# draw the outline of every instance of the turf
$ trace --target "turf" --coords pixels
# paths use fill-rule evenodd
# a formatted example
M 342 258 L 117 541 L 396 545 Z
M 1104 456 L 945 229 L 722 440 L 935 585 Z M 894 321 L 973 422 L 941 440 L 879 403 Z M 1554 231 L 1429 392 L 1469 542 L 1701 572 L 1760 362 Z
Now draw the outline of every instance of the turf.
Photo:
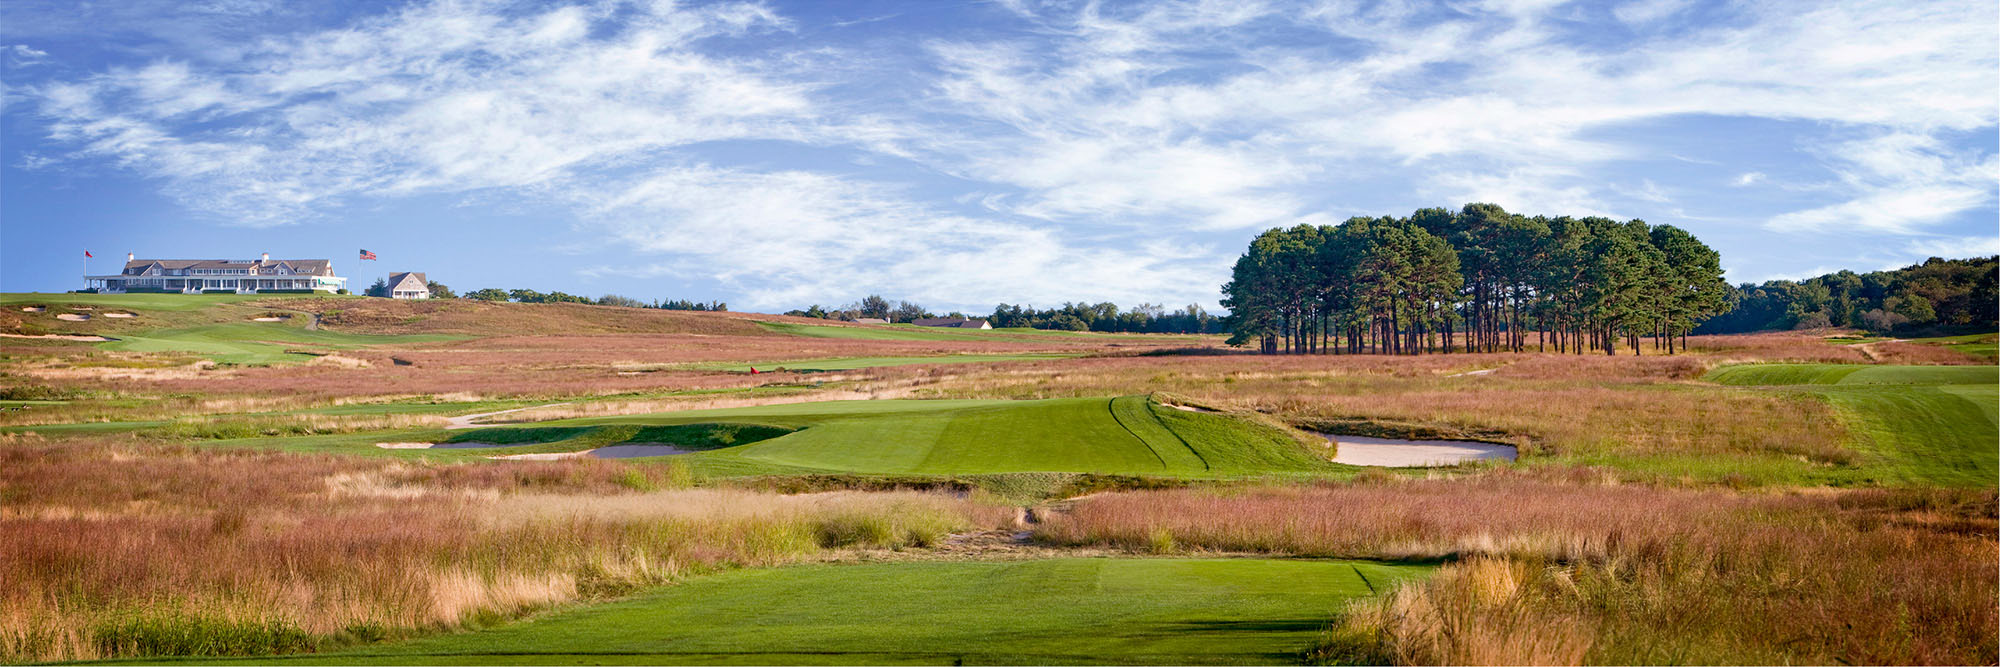
M 1187 413 L 1164 408 L 1141 396 L 1024 401 L 976 400 L 901 400 L 821 402 L 543 422 L 534 428 L 743 424 L 795 431 L 751 443 L 688 455 L 687 460 L 703 473 L 728 475 L 809 472 L 884 474 L 957 475 L 1028 472 L 1059 472 L 1188 476 L 1224 476 L 1331 469 L 1331 465 L 1278 428 L 1223 415 Z M 520 427 L 495 427 L 458 436 L 473 441 L 533 441 L 537 438 L 506 433 L 531 431 Z
M 1809 392 L 1831 403 L 1850 431 L 1851 443 L 1862 455 L 1857 471 L 1845 478 L 1866 483 L 1992 486 L 2000 476 L 2000 373 L 1994 366 L 1871 366 L 1828 364 L 1761 364 L 1724 367 L 1711 372 L 1707 378 L 1720 383 Z
M 711 575 L 620 602 L 580 608 L 478 632 L 433 637 L 342 653 L 253 660 L 318 664 L 1295 664 L 1343 604 L 1428 572 L 1428 566 L 1345 561 L 1246 559 L 1062 559 L 1012 562 L 919 562 L 802 566 Z
M 1990 361 L 2000 360 L 2000 334 L 1987 333 L 1956 336 L 1910 339 L 1909 342 L 1921 344 L 1941 346 Z
M 388 335 L 355 334 L 323 330 L 309 330 L 299 325 L 288 323 L 236 322 L 174 329 L 147 330 L 141 333 L 120 335 L 118 340 L 99 344 L 106 349 L 136 352 L 183 352 L 197 354 L 219 362 L 244 365 L 265 365 L 311 360 L 315 355 L 302 353 L 307 350 L 319 352 L 391 344 L 456 340 L 464 337 L 438 334 Z
M 187 311 L 204 309 L 217 304 L 231 304 L 272 298 L 274 295 L 203 294 L 197 295 L 142 293 L 113 294 L 75 293 L 0 293 L 0 306 L 42 305 L 59 307 L 65 304 L 92 306 L 96 308 L 169 311 Z M 355 299 L 359 296 L 332 296 L 324 295 L 318 298 L 332 298 Z M 305 297 L 309 295 L 285 295 Z

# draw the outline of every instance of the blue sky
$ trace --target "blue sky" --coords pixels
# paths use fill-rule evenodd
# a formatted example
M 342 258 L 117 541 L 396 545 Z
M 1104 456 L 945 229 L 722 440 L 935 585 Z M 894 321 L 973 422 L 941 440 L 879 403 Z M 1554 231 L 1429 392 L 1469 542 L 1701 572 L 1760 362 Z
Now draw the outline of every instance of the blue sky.
M 1077 300 L 1209 305 L 1247 239 L 1265 228 L 1490 200 L 1516 212 L 1638 218 L 1687 228 L 1721 251 L 1732 282 L 1999 252 L 2000 7 L 1982 2 L 1348 2 L 482 2 L 13 2 L 0 5 L 0 290 L 74 290 L 87 248 L 93 273 L 114 271 L 128 251 L 150 257 L 324 257 L 360 285 L 392 270 L 420 270 L 460 290 L 494 287 L 725 301 L 742 310 L 844 304 L 872 292 L 944 309 Z

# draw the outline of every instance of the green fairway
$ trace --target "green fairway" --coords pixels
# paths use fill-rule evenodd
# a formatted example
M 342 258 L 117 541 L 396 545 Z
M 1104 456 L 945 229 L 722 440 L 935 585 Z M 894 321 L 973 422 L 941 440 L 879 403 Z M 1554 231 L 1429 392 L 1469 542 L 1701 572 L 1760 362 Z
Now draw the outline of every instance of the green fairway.
M 938 475 L 1037 472 L 1218 476 L 1328 469 L 1333 466 L 1279 429 L 1223 415 L 1190 413 L 1163 408 L 1142 396 L 1024 401 L 984 400 L 898 400 L 807 403 L 542 422 L 533 427 L 498 427 L 460 433 L 453 440 L 515 443 L 554 442 L 582 437 L 611 437 L 620 442 L 637 442 L 657 432 L 624 432 L 635 427 L 742 424 L 782 429 L 791 433 L 754 432 L 764 437 L 748 444 L 717 448 L 689 442 L 691 448 L 712 449 L 683 457 L 699 471 L 726 475 L 809 472 L 932 474 Z M 619 428 L 617 435 L 588 436 L 582 431 L 551 430 L 577 427 Z M 683 444 L 672 438 L 647 441 Z
M 700 369 L 745 372 L 755 368 L 767 371 L 779 370 L 801 372 L 818 372 L 913 365 L 983 363 L 996 362 L 1027 361 L 1074 358 L 1082 354 L 1043 353 L 1039 354 L 967 354 L 935 356 L 867 357 L 779 361 L 748 364 L 702 364 L 693 367 Z
M 315 664 L 1296 664 L 1342 604 L 1428 572 L 1429 567 L 1346 561 L 1243 559 L 1063 559 L 1013 562 L 922 562 L 803 566 L 766 570 L 742 570 L 704 577 L 624 601 L 576 609 L 483 631 L 433 637 L 342 653 L 253 659 Z
M 2000 360 L 2000 334 L 1987 333 L 1956 336 L 1910 339 L 1909 342 L 1928 345 L 1940 346 L 1991 361 Z
M 310 360 L 313 356 L 299 350 L 327 351 L 360 348 L 374 345 L 457 340 L 465 337 L 438 334 L 394 335 L 351 334 L 326 330 L 309 330 L 300 325 L 284 322 L 235 322 L 183 328 L 150 330 L 135 334 L 120 334 L 118 340 L 99 344 L 105 349 L 139 352 L 184 352 L 204 356 L 221 363 L 259 365 Z
M 1972 486 L 1993 486 L 2000 471 L 2000 371 L 1992 366 L 1873 366 L 1829 364 L 1758 364 L 1716 368 L 1707 378 L 1724 384 L 1773 387 L 1814 393 L 1832 404 L 1850 430 L 1853 445 L 1863 453 L 1860 481 L 1880 483 L 1929 483 Z
M 31 305 L 58 306 L 70 304 L 104 308 L 119 308 L 141 311 L 145 310 L 184 311 L 197 310 L 220 304 L 231 304 L 262 299 L 271 299 L 274 295 L 202 294 L 197 295 L 145 293 L 107 294 L 85 293 L 0 293 L 0 306 L 14 306 Z M 325 298 L 363 298 L 356 296 L 319 295 Z M 306 295 L 283 295 L 288 296 L 310 296 Z

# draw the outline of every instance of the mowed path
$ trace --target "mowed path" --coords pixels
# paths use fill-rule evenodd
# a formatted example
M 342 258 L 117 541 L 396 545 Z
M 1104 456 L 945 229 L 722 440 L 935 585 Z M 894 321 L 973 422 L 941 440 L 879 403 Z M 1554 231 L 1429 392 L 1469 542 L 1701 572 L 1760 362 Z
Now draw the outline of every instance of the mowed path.
M 1398 581 L 1428 573 L 1427 566 L 1320 560 L 1067 558 L 1010 562 L 916 562 L 808 566 L 728 572 L 661 589 L 630 600 L 582 608 L 479 632 L 433 637 L 343 654 L 254 660 L 317 664 L 1295 664 L 1346 601 L 1383 592 Z
M 2000 369 L 1993 366 L 1878 366 L 1835 364 L 1758 364 L 1718 368 L 1706 378 L 1724 384 L 1804 391 L 1821 396 L 1834 407 L 1849 430 L 1851 442 L 1863 453 L 1861 465 L 1881 483 L 1925 483 L 1991 487 L 2000 476 L 2000 413 Z

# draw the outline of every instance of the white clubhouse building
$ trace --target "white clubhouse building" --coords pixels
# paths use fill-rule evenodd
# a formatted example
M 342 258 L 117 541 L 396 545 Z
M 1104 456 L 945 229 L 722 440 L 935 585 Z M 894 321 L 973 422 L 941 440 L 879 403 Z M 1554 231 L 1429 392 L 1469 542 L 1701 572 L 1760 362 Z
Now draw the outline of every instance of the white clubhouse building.
M 103 293 L 144 292 L 200 293 L 229 292 L 244 294 L 264 292 L 316 292 L 333 293 L 345 287 L 346 278 L 335 275 L 329 259 L 271 260 L 267 254 L 255 260 L 137 259 L 130 254 L 121 273 L 110 275 L 85 275 L 88 287 Z

